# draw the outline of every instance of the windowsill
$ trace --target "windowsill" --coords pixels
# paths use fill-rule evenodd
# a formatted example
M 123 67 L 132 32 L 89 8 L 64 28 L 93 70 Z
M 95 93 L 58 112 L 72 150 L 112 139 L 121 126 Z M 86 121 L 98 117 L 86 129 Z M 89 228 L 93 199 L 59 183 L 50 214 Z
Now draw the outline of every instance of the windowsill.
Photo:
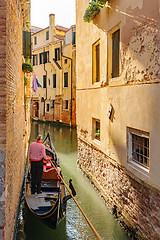
M 131 160 L 127 162 L 127 167 L 129 171 L 130 169 L 131 173 L 133 169 L 134 170 L 142 174 L 147 177 L 149 177 L 150 174 L 149 169 L 148 169 L 137 163 L 132 160 Z
M 109 86 L 115 86 L 124 84 L 124 80 L 119 76 L 119 77 L 110 78 L 109 81 Z
M 96 82 L 92 84 L 92 87 L 96 87 L 94 88 L 100 87 L 101 83 L 100 81 L 98 82 Z
M 99 145 L 101 144 L 101 141 L 96 139 L 93 139 L 94 142 Z

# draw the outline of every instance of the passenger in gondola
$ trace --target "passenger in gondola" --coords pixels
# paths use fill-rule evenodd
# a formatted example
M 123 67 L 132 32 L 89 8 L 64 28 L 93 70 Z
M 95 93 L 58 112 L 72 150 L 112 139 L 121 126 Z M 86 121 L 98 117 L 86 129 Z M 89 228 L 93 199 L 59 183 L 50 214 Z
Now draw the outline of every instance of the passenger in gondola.
M 43 158 L 47 160 L 51 159 L 48 157 L 47 156 L 45 152 L 45 147 L 43 143 L 42 142 L 42 136 L 40 135 L 37 136 L 37 141 L 32 143 L 31 144 L 29 150 L 29 158 L 31 166 L 31 193 L 34 194 L 35 194 L 36 191 L 38 195 L 39 193 L 40 195 L 41 191 L 42 174 L 43 172 Z

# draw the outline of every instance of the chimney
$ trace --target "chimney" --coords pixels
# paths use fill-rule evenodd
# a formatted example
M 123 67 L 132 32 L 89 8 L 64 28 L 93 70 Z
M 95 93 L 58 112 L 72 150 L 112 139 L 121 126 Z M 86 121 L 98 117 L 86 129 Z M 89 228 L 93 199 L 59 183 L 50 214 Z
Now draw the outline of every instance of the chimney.
M 52 14 L 52 12 L 49 16 L 49 26 L 51 27 L 55 27 L 55 14 Z

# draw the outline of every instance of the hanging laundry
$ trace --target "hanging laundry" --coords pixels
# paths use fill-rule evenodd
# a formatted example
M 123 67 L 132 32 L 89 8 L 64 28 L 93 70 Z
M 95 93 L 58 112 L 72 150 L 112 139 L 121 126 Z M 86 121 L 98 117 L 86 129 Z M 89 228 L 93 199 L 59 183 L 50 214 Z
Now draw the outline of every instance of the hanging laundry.
M 34 72 L 33 77 L 34 75 L 32 87 L 33 88 L 33 92 L 36 92 L 37 91 L 37 87 L 42 88 L 42 86 L 36 76 L 36 72 L 35 74 Z

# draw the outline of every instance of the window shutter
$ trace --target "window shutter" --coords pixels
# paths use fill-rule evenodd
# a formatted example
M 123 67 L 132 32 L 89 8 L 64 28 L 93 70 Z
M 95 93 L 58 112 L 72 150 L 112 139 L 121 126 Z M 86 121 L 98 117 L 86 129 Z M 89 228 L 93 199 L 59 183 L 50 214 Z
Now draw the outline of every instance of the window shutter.
M 60 60 L 60 48 L 58 48 L 58 60 Z
M 53 74 L 53 88 L 56 88 L 56 74 Z
M 32 58 L 31 57 L 31 32 L 23 31 L 23 54 L 25 58 L 28 57 Z
M 43 62 L 44 64 L 47 63 L 47 52 L 43 52 Z
M 64 74 L 64 87 L 68 87 L 68 72 L 67 72 L 65 73 Z
M 55 59 L 57 62 L 57 49 L 55 49 Z
M 76 38 L 75 33 L 74 31 L 72 34 L 72 43 L 74 46 L 75 42 L 75 36 Z
M 100 80 L 100 45 L 99 43 L 96 47 L 96 82 L 99 82 Z
M 112 38 L 112 77 L 118 77 L 119 75 L 119 52 L 120 36 L 120 30 L 117 30 L 117 31 L 113 33 Z
M 46 75 L 43 75 L 43 88 L 46 88 Z

